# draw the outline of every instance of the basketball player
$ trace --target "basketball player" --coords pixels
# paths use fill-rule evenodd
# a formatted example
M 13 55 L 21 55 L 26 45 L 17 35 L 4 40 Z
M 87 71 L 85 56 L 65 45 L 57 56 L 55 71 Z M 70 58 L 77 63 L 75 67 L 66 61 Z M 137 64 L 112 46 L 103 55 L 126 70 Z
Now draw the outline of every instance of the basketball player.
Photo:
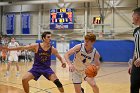
M 131 76 L 131 90 L 130 88 L 131 93 L 139 93 L 140 85 L 140 7 L 138 8 L 136 8 L 133 13 L 132 18 L 133 16 L 133 24 L 136 26 L 138 26 L 134 31 L 133 35 L 135 39 L 135 51 L 132 62 L 132 67 L 130 67 L 129 72 Z
M 61 61 L 63 69 L 64 67 L 65 69 L 66 65 L 64 61 L 60 55 L 59 54 L 57 50 L 50 44 L 51 40 L 51 32 L 45 32 L 42 34 L 42 38 L 43 42 L 38 44 L 33 44 L 25 46 L 20 46 L 16 48 L 10 48 L 7 50 L 33 50 L 35 53 L 34 63 L 32 69 L 29 70 L 22 79 L 22 82 L 24 90 L 27 93 L 29 93 L 29 81 L 33 79 L 37 81 L 42 74 L 46 79 L 47 79 L 53 82 L 58 88 L 60 92 L 60 93 L 64 93 L 64 91 L 63 87 L 61 83 L 52 69 L 50 68 L 51 64 L 51 54 L 53 54 Z
M 0 34 L 0 46 L 2 46 L 2 36 Z
M 7 58 L 7 52 L 4 48 L 1 52 L 2 62 L 5 62 Z
M 8 53 L 8 57 L 7 70 L 4 76 L 9 76 L 9 72 L 12 61 L 13 62 L 17 63 L 16 64 L 17 71 L 16 76 L 19 76 L 19 72 L 18 59 L 18 51 L 16 50 L 12 50 L 14 51 L 9 51 Z M 15 40 L 15 38 L 11 38 L 11 41 L 8 45 L 9 48 L 15 48 L 19 46 L 19 45 Z
M 99 93 L 99 89 L 95 82 L 94 78 L 91 78 L 86 76 L 84 71 L 87 66 L 91 64 L 92 64 L 96 65 L 98 70 L 99 70 L 100 65 L 100 61 L 99 60 L 100 56 L 96 49 L 93 46 L 94 42 L 96 41 L 96 37 L 95 35 L 91 33 L 91 34 L 86 35 L 84 38 L 84 43 L 83 43 L 76 45 L 67 52 L 64 56 L 67 63 L 69 67 L 69 71 L 72 72 L 72 79 L 74 84 L 75 90 L 76 93 L 80 93 L 83 92 L 83 88 L 81 88 L 82 79 L 83 79 L 88 82 L 88 83 L 92 88 L 94 93 Z M 72 62 L 71 62 L 69 58 L 71 54 L 75 54 L 75 56 L 72 64 Z
M 0 34 L 0 46 L 1 47 L 2 47 L 2 36 Z M 0 61 L 1 63 L 2 61 L 2 56 L 3 55 L 0 55 Z M 1 51 L 2 53 L 2 49 L 0 48 L 0 53 L 1 54 Z

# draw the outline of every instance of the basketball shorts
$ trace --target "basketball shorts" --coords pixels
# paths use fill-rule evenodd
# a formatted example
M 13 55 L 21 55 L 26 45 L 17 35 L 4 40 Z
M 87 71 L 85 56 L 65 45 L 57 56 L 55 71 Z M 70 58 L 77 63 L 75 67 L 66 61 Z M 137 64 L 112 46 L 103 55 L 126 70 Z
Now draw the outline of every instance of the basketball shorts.
M 85 72 L 83 71 L 74 70 L 76 71 L 72 72 L 72 80 L 74 84 L 81 84 L 82 82 L 86 77 Z
M 8 60 L 9 61 L 14 61 L 18 62 L 18 55 L 14 54 L 15 55 L 9 55 Z
M 32 74 L 35 78 L 33 79 L 37 81 L 42 74 L 46 79 L 50 80 L 49 79 L 49 76 L 53 74 L 54 74 L 54 72 L 50 67 L 48 68 L 42 68 L 44 69 L 40 68 L 37 68 L 33 67 L 32 69 L 27 72 L 33 73 Z

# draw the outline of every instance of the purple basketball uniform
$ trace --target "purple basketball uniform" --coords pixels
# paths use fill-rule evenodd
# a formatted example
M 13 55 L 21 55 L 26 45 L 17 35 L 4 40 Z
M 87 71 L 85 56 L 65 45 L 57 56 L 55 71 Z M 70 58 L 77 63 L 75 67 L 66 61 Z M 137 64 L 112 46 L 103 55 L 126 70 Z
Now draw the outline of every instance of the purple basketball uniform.
M 52 46 L 46 51 L 42 49 L 41 45 L 39 44 L 38 52 L 36 53 L 35 54 L 34 62 L 33 66 L 31 70 L 29 70 L 30 74 L 31 72 L 35 78 L 33 79 L 37 81 L 42 74 L 46 79 L 49 79 L 49 76 L 55 73 L 54 72 L 50 67 L 51 65 L 51 52 Z

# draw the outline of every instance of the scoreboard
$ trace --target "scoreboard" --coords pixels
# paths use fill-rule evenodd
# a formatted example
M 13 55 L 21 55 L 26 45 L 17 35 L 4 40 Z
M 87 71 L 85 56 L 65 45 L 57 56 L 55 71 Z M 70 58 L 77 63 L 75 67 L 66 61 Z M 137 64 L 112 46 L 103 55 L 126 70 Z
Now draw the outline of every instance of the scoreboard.
M 74 29 L 74 22 L 73 13 L 74 9 L 70 8 L 65 9 L 67 8 L 62 8 L 60 9 L 50 9 L 50 29 L 53 30 L 63 30 L 70 29 Z
M 101 17 L 93 17 L 93 24 L 101 24 Z

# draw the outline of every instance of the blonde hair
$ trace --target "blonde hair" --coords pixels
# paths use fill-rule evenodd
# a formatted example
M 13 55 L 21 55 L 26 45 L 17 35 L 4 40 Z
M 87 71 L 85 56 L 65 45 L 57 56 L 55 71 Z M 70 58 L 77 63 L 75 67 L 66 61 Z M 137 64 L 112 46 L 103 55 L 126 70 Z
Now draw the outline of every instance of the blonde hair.
M 96 41 L 96 35 L 92 33 L 85 35 L 84 39 L 85 37 L 85 40 L 88 40 L 92 42 Z

